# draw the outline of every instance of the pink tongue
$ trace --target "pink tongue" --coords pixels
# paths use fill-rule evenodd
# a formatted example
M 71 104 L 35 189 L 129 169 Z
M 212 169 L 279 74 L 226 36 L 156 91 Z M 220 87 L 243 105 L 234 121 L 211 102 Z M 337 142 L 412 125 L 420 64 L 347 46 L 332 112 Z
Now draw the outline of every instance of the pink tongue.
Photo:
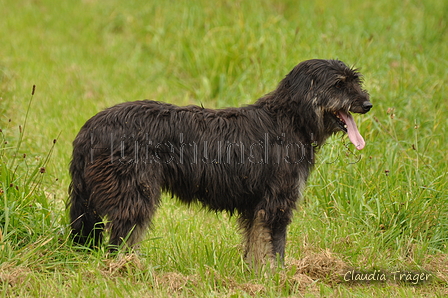
M 353 118 L 350 113 L 346 113 L 342 111 L 339 111 L 339 115 L 343 120 L 346 123 L 348 136 L 351 142 L 355 145 L 356 149 L 360 150 L 364 148 L 365 146 L 365 142 L 363 138 L 360 134 L 355 123 Z

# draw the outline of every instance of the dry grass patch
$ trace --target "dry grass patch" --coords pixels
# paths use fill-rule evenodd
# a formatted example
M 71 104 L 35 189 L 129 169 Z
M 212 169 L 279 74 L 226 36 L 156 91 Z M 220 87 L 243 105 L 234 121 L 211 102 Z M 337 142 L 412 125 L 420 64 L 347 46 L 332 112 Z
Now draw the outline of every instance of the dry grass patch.
M 448 256 L 445 254 L 437 254 L 435 255 L 430 255 L 426 257 L 424 269 L 432 273 L 436 279 L 437 280 L 443 283 L 448 284 Z M 448 294 L 448 290 L 447 288 L 447 292 Z
M 319 280 L 329 284 L 336 284 L 342 282 L 342 277 L 351 267 L 337 255 L 331 252 L 328 249 L 319 253 L 309 252 L 300 260 L 289 260 L 290 266 L 296 266 L 297 270 L 294 276 L 295 279 L 307 285 Z
M 14 265 L 16 264 L 9 263 L 5 263 L 1 265 L 0 266 L 0 283 L 8 284 L 8 285 L 13 287 L 17 285 L 19 285 L 17 286 L 23 285 L 31 271 L 31 270 L 25 267 L 19 266 Z

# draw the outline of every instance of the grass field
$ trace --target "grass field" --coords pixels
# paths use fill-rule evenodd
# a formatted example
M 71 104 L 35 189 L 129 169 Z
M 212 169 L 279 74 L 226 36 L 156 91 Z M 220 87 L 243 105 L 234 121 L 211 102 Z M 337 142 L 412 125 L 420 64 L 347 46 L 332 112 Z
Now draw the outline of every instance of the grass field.
M 301 1 L 283 0 L 241 1 L 111 1 L 0 0 L 0 288 L 1 297 L 374 297 L 448 296 L 448 147 L 448 54 L 448 3 L 442 0 L 414 1 Z M 311 177 L 302 203 L 296 212 L 288 234 L 286 268 L 257 274 L 248 269 L 241 257 L 242 249 L 235 221 L 226 214 L 208 214 L 198 206 L 188 208 L 165 196 L 155 219 L 154 227 L 142 244 L 139 255 L 107 256 L 103 247 L 97 252 L 70 245 L 65 207 L 69 182 L 68 169 L 72 140 L 84 122 L 99 111 L 116 103 L 147 98 L 183 105 L 196 104 L 215 108 L 248 104 L 275 88 L 278 82 L 299 62 L 311 58 L 337 58 L 361 69 L 374 106 L 370 113 L 354 118 L 368 145 L 360 152 L 355 152 L 345 137 L 335 136 L 320 150 L 318 163 Z M 386 274 L 387 281 L 352 284 L 340 278 L 351 270 Z M 428 274 L 431 280 L 415 285 L 394 280 L 396 271 Z

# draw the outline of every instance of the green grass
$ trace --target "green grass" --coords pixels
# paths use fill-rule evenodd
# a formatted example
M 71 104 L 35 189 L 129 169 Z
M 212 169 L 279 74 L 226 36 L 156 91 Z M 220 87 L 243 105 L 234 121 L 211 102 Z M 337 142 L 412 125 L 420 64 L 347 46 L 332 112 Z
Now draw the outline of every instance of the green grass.
M 108 1 L 0 0 L 0 129 L 0 292 L 3 297 L 209 297 L 293 297 L 336 296 L 375 297 L 446 296 L 448 292 L 448 205 L 447 106 L 448 64 L 447 5 L 445 1 L 270 1 L 158 1 Z M 179 104 L 202 104 L 207 107 L 241 106 L 272 90 L 297 62 L 310 58 L 337 58 L 361 68 L 374 107 L 370 113 L 355 118 L 368 146 L 359 153 L 345 147 L 348 138 L 334 137 L 320 150 L 318 163 L 309 181 L 304 198 L 289 229 L 286 268 L 277 272 L 258 275 L 249 270 L 241 258 L 240 240 L 234 219 L 225 214 L 209 214 L 197 207 L 187 208 L 166 196 L 155 220 L 154 227 L 142 244 L 139 256 L 107 257 L 104 246 L 97 252 L 74 246 L 68 237 L 68 222 L 65 211 L 71 143 L 83 123 L 101 109 L 120 102 L 147 98 Z M 434 277 L 430 283 L 412 286 L 393 282 L 353 285 L 335 280 L 343 266 L 363 270 L 381 270 L 430 271 Z M 34 98 L 30 98 L 33 84 L 36 88 Z

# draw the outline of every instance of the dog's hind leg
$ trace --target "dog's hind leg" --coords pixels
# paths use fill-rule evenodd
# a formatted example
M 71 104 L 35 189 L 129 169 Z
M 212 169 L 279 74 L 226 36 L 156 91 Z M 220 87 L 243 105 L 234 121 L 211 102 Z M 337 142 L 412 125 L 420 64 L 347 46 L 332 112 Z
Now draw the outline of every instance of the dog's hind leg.
M 143 236 L 157 207 L 160 195 L 160 184 L 146 171 L 145 164 L 124 164 L 119 162 L 111 163 L 109 159 L 106 157 L 102 159 L 98 158 L 94 163 L 87 165 L 83 179 L 75 179 L 74 183 L 80 181 L 85 185 L 79 189 L 83 190 L 83 199 L 77 199 L 76 192 L 72 192 L 72 200 L 71 213 L 73 230 L 83 229 L 81 235 L 87 235 L 89 231 L 93 229 L 93 225 L 104 220 L 106 224 L 106 229 L 110 231 L 110 241 L 111 249 L 117 249 L 123 244 L 128 248 L 134 246 Z M 75 183 L 72 188 L 77 189 Z M 97 230 L 99 236 L 101 230 Z
M 120 186 L 120 190 L 113 199 L 108 209 L 106 214 L 108 221 L 108 227 L 110 230 L 110 244 L 113 249 L 125 244 L 126 248 L 132 248 L 142 239 L 146 230 L 150 224 L 152 218 L 158 205 L 160 196 L 160 186 L 151 179 L 145 181 L 147 182 L 138 182 L 132 177 L 127 178 L 120 178 L 118 182 Z
M 72 194 L 70 206 L 70 214 L 72 233 L 74 237 L 74 241 L 80 244 L 91 246 L 97 246 L 101 243 L 102 239 L 102 233 L 104 226 L 101 219 L 95 211 L 89 208 L 88 202 L 85 198 L 75 194 Z
M 98 246 L 102 240 L 102 233 L 104 225 L 100 216 L 92 207 L 90 203 L 91 194 L 85 180 L 84 173 L 84 169 L 79 165 L 83 162 L 72 162 L 70 169 L 72 180 L 69 190 L 70 198 L 68 205 L 70 208 L 70 224 L 74 241 L 80 244 L 91 246 Z

